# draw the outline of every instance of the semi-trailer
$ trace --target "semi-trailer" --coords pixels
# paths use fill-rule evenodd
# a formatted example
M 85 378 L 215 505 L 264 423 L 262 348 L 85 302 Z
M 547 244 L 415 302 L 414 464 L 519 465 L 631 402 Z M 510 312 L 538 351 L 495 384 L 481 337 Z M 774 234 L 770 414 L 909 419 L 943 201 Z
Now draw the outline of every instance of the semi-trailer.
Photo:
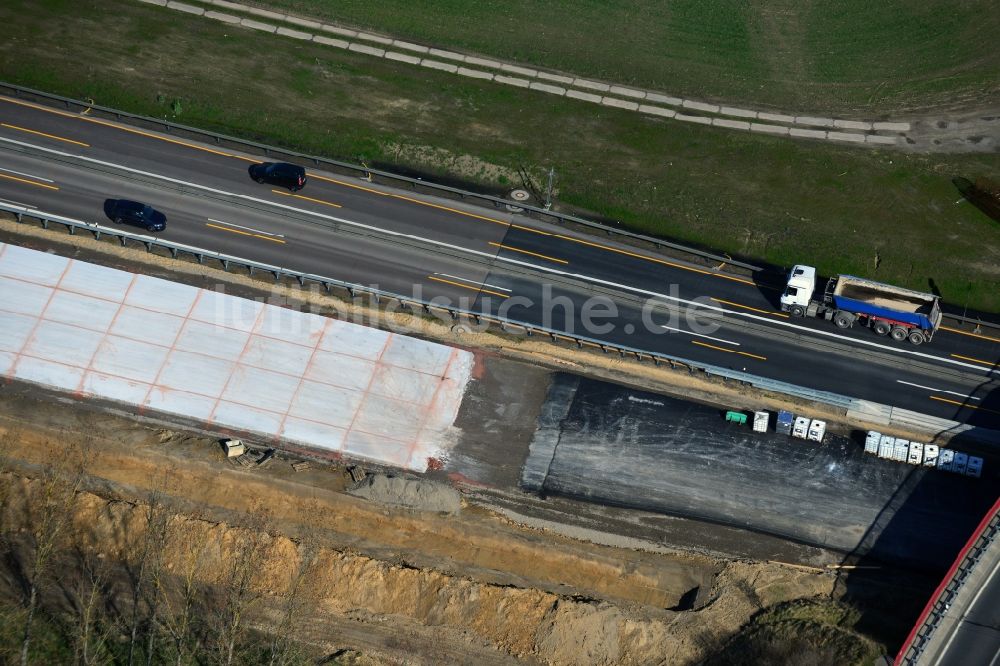
M 816 268 L 804 265 L 795 265 L 790 272 L 785 289 L 780 299 L 781 310 L 797 317 L 819 317 L 833 321 L 837 327 L 847 329 L 858 323 L 873 329 L 877 335 L 888 336 L 897 341 L 909 340 L 915 346 L 931 340 L 941 321 L 942 316 L 938 296 L 848 275 L 837 275 L 828 280 L 821 294 L 816 298 Z

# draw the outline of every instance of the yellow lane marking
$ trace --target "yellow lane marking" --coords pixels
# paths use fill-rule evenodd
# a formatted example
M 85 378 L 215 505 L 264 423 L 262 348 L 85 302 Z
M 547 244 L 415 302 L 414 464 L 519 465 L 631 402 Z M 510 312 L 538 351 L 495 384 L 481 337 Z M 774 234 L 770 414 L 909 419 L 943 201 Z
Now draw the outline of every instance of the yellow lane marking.
M 952 357 L 967 361 L 978 363 L 988 366 L 993 367 L 997 366 L 997 363 L 974 358 L 960 355 L 956 354 L 951 354 Z
M 593 247 L 607 251 L 616 253 L 663 265 L 687 271 L 729 280 L 753 286 L 755 283 L 751 280 L 746 279 L 714 272 L 709 270 L 700 269 L 657 258 L 651 257 L 638 253 L 598 243 L 556 233 L 555 237 L 564 240 Z
M 508 298 L 509 295 L 476 286 L 472 286 L 434 276 L 428 276 L 428 279 L 440 282 L 487 294 L 493 295 L 504 298 Z
M 997 338 L 975 333 L 963 331 L 962 330 L 944 326 L 940 326 L 940 329 L 943 330 L 985 340 L 1000 343 L 1000 338 Z
M 60 188 L 56 186 L 52 185 L 45 184 L 30 180 L 13 176 L 2 174 L 0 174 L 0 178 L 5 178 L 11 180 L 20 182 L 32 185 L 58 191 Z
M 563 264 L 568 264 L 568 261 L 556 258 L 530 251 L 495 242 L 489 242 L 489 245 L 502 249 L 537 257 L 553 262 Z
M 698 341 L 692 341 L 693 344 L 729 353 L 733 353 L 745 356 L 764 361 L 767 361 L 766 357 L 746 352 L 729 349 Z
M 19 100 L 4 98 L 2 101 L 65 117 L 77 119 L 135 134 L 164 141 L 214 154 L 257 162 L 257 160 L 207 148 L 186 142 L 119 125 L 93 117 L 85 117 L 81 115 L 57 110 Z
M 37 135 L 86 147 L 90 147 L 90 144 L 50 134 L 43 132 L 4 123 L 0 123 L 4 127 L 20 131 Z
M 716 298 L 713 297 L 711 300 L 727 305 L 737 307 L 764 314 L 786 318 L 790 318 L 788 314 L 770 311 L 762 309 L 756 308 L 725 300 Z
M 227 227 L 210 223 L 206 223 L 206 226 L 216 229 L 226 231 L 237 234 L 254 237 L 282 244 L 286 244 L 286 241 L 281 239 L 245 231 L 234 229 Z
M 282 191 L 280 190 L 272 189 L 271 191 L 276 194 L 300 199 L 333 207 L 338 208 L 342 208 L 342 205 L 322 200 Z
M 985 412 L 1000 414 L 1000 410 L 995 410 L 975 405 L 965 403 L 958 401 L 937 396 L 931 395 L 930 399 L 971 409 L 979 410 Z

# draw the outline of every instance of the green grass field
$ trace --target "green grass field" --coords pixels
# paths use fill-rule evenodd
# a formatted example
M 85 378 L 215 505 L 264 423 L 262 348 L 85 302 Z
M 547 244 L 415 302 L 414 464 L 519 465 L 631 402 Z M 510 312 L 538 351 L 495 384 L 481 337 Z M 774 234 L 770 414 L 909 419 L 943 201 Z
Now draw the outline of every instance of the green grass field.
M 557 201 L 621 221 L 630 228 L 785 265 L 810 262 L 826 273 L 850 272 L 925 290 L 933 283 L 953 305 L 1000 311 L 1000 225 L 960 199 L 951 178 L 1000 177 L 1000 155 L 912 155 L 766 137 L 650 118 L 529 91 L 490 84 L 243 29 L 131 1 L 9 0 L 0 9 L 9 36 L 0 45 L 0 78 L 97 103 L 343 159 L 400 166 L 498 188 L 510 183 L 517 168 L 526 168 L 540 183 L 550 164 L 557 170 Z
M 753 3 L 728 0 L 547 0 L 518 0 L 471 2 L 467 0 L 427 0 L 417 3 L 401 0 L 256 0 L 256 4 L 282 9 L 413 40 L 697 98 L 717 99 L 735 105 L 771 106 L 788 110 L 871 117 L 950 107 L 957 102 L 988 104 L 1000 95 L 1000 52 L 995 35 L 1000 34 L 1000 14 L 991 0 L 946 3 L 935 0 L 841 0 L 833 3 L 814 0 L 771 0 Z

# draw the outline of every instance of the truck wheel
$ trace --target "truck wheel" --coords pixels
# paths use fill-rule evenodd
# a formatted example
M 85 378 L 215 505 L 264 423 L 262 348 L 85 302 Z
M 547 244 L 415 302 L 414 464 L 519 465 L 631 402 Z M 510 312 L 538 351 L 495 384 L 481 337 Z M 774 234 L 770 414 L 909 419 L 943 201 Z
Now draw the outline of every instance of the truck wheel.
M 914 345 L 919 345 L 925 342 L 926 338 L 924 334 L 920 331 L 916 330 L 910 333 L 908 337 L 909 341 Z
M 891 330 L 891 326 L 887 322 L 879 321 L 874 324 L 873 329 L 876 334 L 880 336 L 884 336 L 888 335 Z
M 803 317 L 805 314 L 805 308 L 800 305 L 796 305 L 791 307 L 790 312 L 792 316 L 797 317 Z
M 908 336 L 908 332 L 905 328 L 897 326 L 892 328 L 891 333 L 892 339 L 898 342 L 905 340 Z
M 836 326 L 843 329 L 849 328 L 853 323 L 854 319 L 850 314 L 843 312 L 837 312 L 834 316 L 833 320 Z

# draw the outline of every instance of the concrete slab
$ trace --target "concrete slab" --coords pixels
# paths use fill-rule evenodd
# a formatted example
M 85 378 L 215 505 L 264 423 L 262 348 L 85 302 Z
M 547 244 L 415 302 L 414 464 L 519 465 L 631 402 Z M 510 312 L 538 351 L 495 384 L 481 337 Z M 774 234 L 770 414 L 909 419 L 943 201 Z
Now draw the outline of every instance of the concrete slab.
M 322 31 L 339 35 L 343 37 L 353 38 L 357 38 L 357 31 L 351 30 L 328 24 L 323 24 Z
M 912 125 L 908 122 L 873 122 L 873 129 L 877 131 L 890 131 L 905 132 L 910 131 Z
M 287 15 L 284 20 L 289 23 L 314 30 L 321 30 L 323 26 L 321 22 L 297 17 L 291 15 Z
M 305 32 L 283 27 L 279 27 L 276 32 L 280 35 L 302 40 L 309 41 L 313 38 L 313 34 Z
M 141 0 L 139 1 L 148 4 L 160 6 L 166 6 L 168 0 Z
M 645 91 L 618 86 L 610 86 L 609 92 L 614 95 L 624 96 L 633 98 L 642 99 L 646 97 L 646 93 Z
M 562 87 L 541 83 L 532 82 L 529 84 L 530 89 L 537 90 L 557 95 L 565 95 L 566 89 Z
M 683 103 L 683 99 L 656 93 L 648 92 L 645 99 L 650 102 L 679 106 Z
M 750 123 L 746 121 L 740 121 L 716 118 L 712 122 L 713 127 L 714 126 L 735 129 L 748 130 L 750 126 Z
M 270 33 L 274 33 L 277 29 L 276 26 L 245 18 L 241 20 L 240 24 L 245 27 Z
M 407 50 L 422 53 L 427 53 L 429 50 L 429 48 L 421 45 L 398 40 L 394 40 L 392 44 L 396 47 Z
M 441 458 L 456 439 L 451 431 L 472 372 L 472 355 L 462 350 L 143 275 L 126 272 L 10 245 L 0 245 L 0 367 L 5 375 L 76 395 L 125 403 L 130 406 L 207 422 L 213 428 L 265 439 L 282 439 L 304 446 L 335 451 L 417 471 L 426 471 L 430 458 Z
M 837 132 L 827 132 L 827 139 L 831 140 L 861 143 L 865 143 L 865 135 L 860 134 Z
M 515 77 L 511 77 L 500 75 L 496 75 L 493 81 L 508 85 L 525 88 L 529 87 L 530 82 L 526 79 Z
M 895 145 L 899 143 L 901 139 L 897 137 L 874 135 L 866 135 L 865 139 L 866 143 L 886 145 Z
M 184 3 L 171 0 L 166 6 L 171 9 L 177 10 L 179 11 L 196 15 L 203 15 L 205 12 L 204 8 Z
M 717 113 L 721 107 L 717 105 L 700 102 L 689 100 L 683 100 L 682 106 L 689 109 L 697 110 L 712 113 Z
M 471 56 L 465 56 L 464 61 L 468 64 L 480 67 L 495 69 L 501 69 L 501 63 L 497 61 Z
M 538 71 L 537 78 L 564 84 L 572 84 L 574 78 L 542 71 Z
M 605 83 L 597 82 L 586 79 L 576 78 L 571 82 L 574 87 L 581 88 L 603 92 L 608 92 L 610 89 L 610 85 Z
M 601 103 L 606 106 L 624 109 L 633 111 L 638 109 L 638 103 L 619 99 L 610 97 L 603 97 Z
M 566 97 L 572 98 L 594 103 L 601 103 L 602 99 L 602 96 L 595 94 L 574 90 L 571 89 L 566 91 Z
M 357 34 L 357 38 L 362 40 L 385 45 L 391 45 L 395 42 L 393 39 L 369 33 L 359 32 Z
M 861 130 L 872 130 L 872 123 L 863 121 L 856 121 L 836 119 L 834 121 L 834 126 L 838 128 Z
M 832 118 L 828 118 L 804 116 L 796 116 L 795 121 L 796 124 L 817 126 L 822 127 L 834 127 L 834 121 Z
M 385 50 L 379 48 L 361 44 L 353 43 L 347 48 L 351 51 L 379 57 L 383 57 L 385 54 Z
M 457 72 L 458 66 L 453 64 L 427 59 L 423 59 L 420 64 L 425 67 L 451 73 Z
M 789 128 L 789 135 L 793 137 L 819 139 L 825 139 L 827 134 L 826 130 L 820 130 L 796 128 Z
M 419 64 L 421 60 L 419 57 L 392 51 L 387 51 L 385 55 L 386 59 L 404 62 L 410 64 Z
M 528 77 L 533 78 L 538 75 L 538 70 L 514 65 L 503 63 L 500 68 L 505 72 L 517 74 Z
M 465 55 L 445 50 L 433 48 L 429 48 L 428 54 L 434 56 L 452 60 L 463 61 L 464 63 Z
M 347 49 L 350 47 L 350 42 L 340 39 L 327 37 L 321 35 L 317 35 L 312 38 L 314 42 L 338 48 Z
M 789 128 L 782 126 L 767 124 L 755 123 L 751 123 L 750 127 L 750 131 L 755 132 L 779 135 L 788 134 Z
M 767 121 L 785 123 L 795 123 L 795 117 L 790 115 L 765 112 L 758 112 L 757 117 L 758 119 Z
M 282 21 L 286 18 L 286 14 L 247 5 L 242 5 L 242 11 L 257 16 L 273 20 Z
M 639 105 L 638 111 L 644 113 L 669 118 L 673 118 L 676 114 L 675 110 L 649 105 Z
M 724 115 L 747 118 L 757 118 L 757 111 L 750 110 L 731 107 L 721 106 L 719 112 Z
M 681 121 L 707 125 L 712 125 L 712 119 L 708 117 L 690 115 L 679 113 L 675 113 L 674 118 Z
M 231 0 L 208 0 L 209 4 L 227 9 L 232 10 L 238 11 L 243 9 L 244 5 L 240 3 L 229 1 Z
M 457 68 L 457 74 L 468 77 L 473 78 L 489 80 L 493 80 L 494 74 L 489 72 L 461 67 Z
M 233 24 L 239 24 L 241 20 L 240 17 L 210 10 L 205 12 L 204 16 L 211 19 Z

